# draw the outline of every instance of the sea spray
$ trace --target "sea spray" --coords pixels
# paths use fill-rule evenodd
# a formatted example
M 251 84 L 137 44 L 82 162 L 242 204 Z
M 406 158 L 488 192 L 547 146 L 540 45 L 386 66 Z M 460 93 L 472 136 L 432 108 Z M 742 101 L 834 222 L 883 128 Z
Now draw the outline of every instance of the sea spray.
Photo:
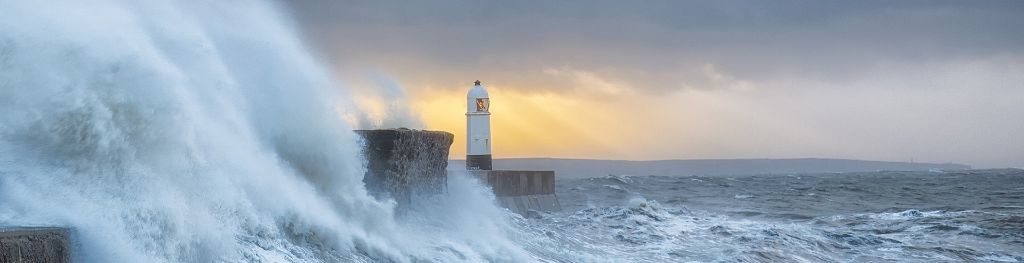
M 411 213 L 407 219 L 396 219 L 393 202 L 370 198 L 360 180 L 364 173 L 355 136 L 340 116 L 353 107 L 346 93 L 333 85 L 330 77 L 305 48 L 274 4 L 260 2 L 102 1 L 46 3 L 7 1 L 0 3 L 4 15 L 0 16 L 0 225 L 63 225 L 74 230 L 76 261 L 95 262 L 322 261 L 529 261 L 529 256 L 505 235 L 516 230 L 502 221 L 508 215 L 484 200 L 455 207 L 441 200 L 434 209 Z M 473 194 L 464 198 L 488 200 L 479 187 L 468 183 L 451 188 L 455 194 Z M 487 211 L 485 217 L 473 211 Z

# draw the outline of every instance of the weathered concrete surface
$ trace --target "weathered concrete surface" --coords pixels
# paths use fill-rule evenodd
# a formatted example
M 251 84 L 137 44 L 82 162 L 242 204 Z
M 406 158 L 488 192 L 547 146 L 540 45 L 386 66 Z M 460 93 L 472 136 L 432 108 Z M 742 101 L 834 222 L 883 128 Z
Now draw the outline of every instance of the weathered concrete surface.
M 545 194 L 554 194 L 554 171 L 525 171 L 503 170 L 492 170 L 485 173 L 474 171 L 474 174 L 479 174 L 487 177 L 481 179 L 486 180 L 487 184 L 492 188 L 496 196 L 515 196 Z
M 509 196 L 502 196 L 496 197 L 496 200 L 499 205 L 523 216 L 529 216 L 531 211 L 548 211 L 546 212 L 562 211 L 556 195 L 552 194 L 541 194 L 539 195 Z
M 561 207 L 555 194 L 554 171 L 531 171 L 497 170 L 486 171 L 482 170 L 469 171 L 482 182 L 491 188 L 495 195 L 499 205 L 519 214 L 527 216 L 530 210 L 542 211 L 560 211 Z
M 0 263 L 43 262 L 52 262 L 61 263 L 70 262 L 69 238 L 67 230 L 62 228 L 0 228 Z
M 364 178 L 368 190 L 377 197 L 390 197 L 395 199 L 399 206 L 411 205 L 415 201 L 413 197 L 417 196 L 443 194 L 447 189 L 447 170 L 449 150 L 454 138 L 453 134 L 440 131 L 425 131 L 400 128 L 401 129 L 356 130 L 355 132 L 363 137 L 365 145 L 364 152 L 367 162 L 367 173 Z

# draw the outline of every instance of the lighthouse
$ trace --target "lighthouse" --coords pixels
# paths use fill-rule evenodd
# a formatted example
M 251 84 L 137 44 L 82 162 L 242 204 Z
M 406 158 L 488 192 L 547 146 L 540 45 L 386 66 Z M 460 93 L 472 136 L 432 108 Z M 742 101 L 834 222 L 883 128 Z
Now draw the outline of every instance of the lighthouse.
M 492 170 L 490 123 L 489 100 L 488 93 L 479 80 L 477 80 L 469 91 L 467 97 L 467 138 L 466 142 L 467 148 L 466 164 L 468 170 Z

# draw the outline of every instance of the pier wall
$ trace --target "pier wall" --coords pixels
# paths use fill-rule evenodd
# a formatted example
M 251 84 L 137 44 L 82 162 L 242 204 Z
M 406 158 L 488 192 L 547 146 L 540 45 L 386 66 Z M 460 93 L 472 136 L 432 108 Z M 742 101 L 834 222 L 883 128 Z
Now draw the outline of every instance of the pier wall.
M 378 198 L 394 198 L 400 207 L 414 205 L 418 200 L 447 192 L 447 171 L 449 150 L 454 138 L 452 134 L 447 132 L 404 129 L 379 129 L 377 130 L 355 130 L 364 140 L 364 152 L 367 162 L 367 172 L 363 180 L 369 192 Z M 492 189 L 499 205 L 525 216 L 531 211 L 560 211 L 561 207 L 555 195 L 553 171 L 476 170 L 468 171 Z
M 400 207 L 411 205 L 416 201 L 414 197 L 442 194 L 447 192 L 447 170 L 449 150 L 454 138 L 454 134 L 438 131 L 426 131 L 401 128 L 397 129 L 355 130 L 357 134 L 361 135 L 364 140 L 364 152 L 367 162 L 367 173 L 363 180 L 369 192 L 379 198 L 393 197 Z
M 529 171 L 507 170 L 475 170 L 469 172 L 492 189 L 499 205 L 524 216 L 529 214 L 530 210 L 551 212 L 562 210 L 555 193 L 554 180 L 555 171 Z
M 70 262 L 69 238 L 67 229 L 59 228 L 4 228 L 0 227 L 0 263 L 42 262 L 49 263 L 63 263 Z

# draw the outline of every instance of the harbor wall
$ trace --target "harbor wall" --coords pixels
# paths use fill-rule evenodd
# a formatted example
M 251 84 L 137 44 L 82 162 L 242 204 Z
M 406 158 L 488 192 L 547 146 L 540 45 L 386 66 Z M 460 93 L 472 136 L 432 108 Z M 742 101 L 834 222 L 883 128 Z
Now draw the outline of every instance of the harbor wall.
M 416 197 L 443 194 L 447 192 L 447 170 L 449 150 L 454 138 L 453 134 L 440 131 L 426 131 L 400 128 L 394 129 L 360 130 L 354 131 L 364 139 L 364 153 L 367 164 L 367 172 L 363 180 L 369 192 L 379 198 L 394 198 L 400 207 L 411 205 L 416 202 Z
M 69 237 L 68 230 L 63 228 L 32 228 L 14 227 L 6 228 L 0 227 L 0 263 L 13 263 L 30 262 L 53 263 L 63 263 L 70 262 Z
M 547 212 L 560 211 L 561 207 L 555 194 L 554 179 L 555 171 L 532 171 L 510 170 L 475 170 L 469 172 L 487 186 L 491 188 L 495 195 L 496 201 L 499 205 L 521 215 L 528 216 L 533 211 L 543 211 Z

